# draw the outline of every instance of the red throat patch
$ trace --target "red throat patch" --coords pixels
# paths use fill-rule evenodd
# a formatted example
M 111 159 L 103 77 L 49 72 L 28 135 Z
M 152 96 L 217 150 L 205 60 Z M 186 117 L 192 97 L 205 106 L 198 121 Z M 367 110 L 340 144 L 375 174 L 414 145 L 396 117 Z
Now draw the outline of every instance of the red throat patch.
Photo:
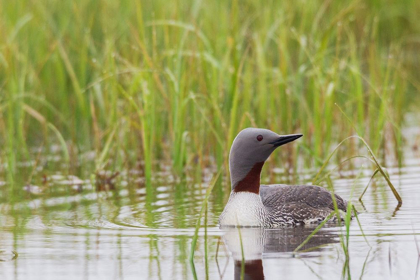
M 264 162 L 257 162 L 253 167 L 248 173 L 245 178 L 240 181 L 234 188 L 233 192 L 250 192 L 252 193 L 259 194 L 260 184 L 260 176 L 262 168 L 264 164 Z

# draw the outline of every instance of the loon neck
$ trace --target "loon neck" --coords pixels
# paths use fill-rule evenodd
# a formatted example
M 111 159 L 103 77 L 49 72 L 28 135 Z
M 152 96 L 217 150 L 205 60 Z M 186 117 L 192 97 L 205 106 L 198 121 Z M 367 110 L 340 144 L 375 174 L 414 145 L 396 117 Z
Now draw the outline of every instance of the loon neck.
M 252 193 L 259 194 L 260 186 L 260 177 L 262 168 L 264 164 L 264 160 L 263 162 L 259 162 L 254 164 L 254 165 L 244 178 L 235 185 L 233 187 L 233 192 L 237 193 L 240 192 L 248 192 Z

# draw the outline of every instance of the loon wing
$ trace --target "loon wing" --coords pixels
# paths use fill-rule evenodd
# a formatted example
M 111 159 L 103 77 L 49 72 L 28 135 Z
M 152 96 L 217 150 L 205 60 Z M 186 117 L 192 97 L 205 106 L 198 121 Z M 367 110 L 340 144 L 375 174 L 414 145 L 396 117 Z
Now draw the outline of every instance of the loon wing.
M 334 210 L 334 205 L 331 193 L 322 187 L 310 185 L 260 185 L 260 195 L 263 203 L 266 207 L 273 208 L 283 208 L 283 211 L 302 208 L 307 210 L 316 212 L 320 211 L 325 212 L 323 211 Z M 336 202 L 339 210 L 346 212 L 347 208 L 347 202 L 339 196 L 335 195 Z M 312 210 L 308 209 L 312 207 Z

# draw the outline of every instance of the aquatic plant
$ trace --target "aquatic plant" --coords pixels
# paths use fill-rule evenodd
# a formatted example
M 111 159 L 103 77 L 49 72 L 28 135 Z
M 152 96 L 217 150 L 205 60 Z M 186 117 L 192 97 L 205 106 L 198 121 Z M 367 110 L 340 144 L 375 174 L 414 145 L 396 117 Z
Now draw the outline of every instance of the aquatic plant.
M 403 123 L 405 113 L 413 107 L 416 89 L 420 83 L 416 51 L 418 44 L 409 38 L 420 29 L 417 18 L 418 4 L 414 1 L 394 2 L 385 4 L 379 1 L 350 1 L 345 3 L 317 1 L 290 3 L 271 1 L 263 3 L 252 1 L 193 2 L 186 6 L 182 1 L 74 1 L 65 3 L 57 0 L 42 2 L 1 0 L 0 23 L 2 34 L 0 41 L 0 159 L 9 172 L 7 176 L 12 181 L 17 162 L 32 159 L 27 147 L 59 143 L 63 148 L 63 160 L 77 162 L 81 151 L 96 150 L 97 168 L 102 168 L 112 161 L 115 170 L 126 164 L 134 165 L 140 157 L 147 179 L 157 168 L 156 159 L 172 162 L 174 172 L 181 174 L 194 162 L 196 167 L 203 168 L 215 162 L 219 167 L 225 165 L 230 143 L 239 130 L 250 125 L 269 128 L 280 133 L 300 132 L 305 135 L 301 148 L 308 153 L 305 165 L 316 166 L 338 140 L 355 133 L 367 140 L 375 153 L 381 155 L 386 141 L 395 142 L 395 152 L 399 154 L 403 139 L 399 127 Z M 296 153 L 286 153 L 271 161 L 296 163 Z M 355 126 L 349 126 L 334 103 L 340 104 Z M 360 147 L 354 144 L 340 158 Z
M 209 198 L 212 191 L 214 187 L 218 180 L 222 170 L 220 170 L 212 179 L 207 188 L 206 192 L 199 215 L 197 221 L 193 237 L 191 243 L 191 247 L 189 259 L 193 274 L 194 278 L 197 279 L 194 262 L 194 258 L 198 237 L 199 232 L 201 225 L 201 219 L 204 214 L 204 221 L 203 225 L 205 233 L 204 239 L 205 245 L 204 245 L 206 268 L 206 275 L 208 278 L 208 262 L 207 239 L 207 207 Z

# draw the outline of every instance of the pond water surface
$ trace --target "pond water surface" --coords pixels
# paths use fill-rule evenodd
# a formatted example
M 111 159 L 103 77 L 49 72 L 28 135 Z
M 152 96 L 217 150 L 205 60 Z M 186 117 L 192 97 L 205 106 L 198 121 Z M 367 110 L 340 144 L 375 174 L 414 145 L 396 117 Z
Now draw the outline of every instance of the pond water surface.
M 195 279 L 240 279 L 241 273 L 248 279 L 317 279 L 361 278 L 368 279 L 420 279 L 420 154 L 413 148 L 419 137 L 419 129 L 406 130 L 415 137 L 408 141 L 402 168 L 387 166 L 392 181 L 403 198 L 403 205 L 398 208 L 396 200 L 387 186 L 379 177 L 366 193 L 362 205 L 357 199 L 373 174 L 371 168 L 358 169 L 352 172 L 333 173 L 332 182 L 337 193 L 347 199 L 351 199 L 357 208 L 363 234 L 356 220 L 352 220 L 350 227 L 349 253 L 347 258 L 339 239 L 345 228 L 334 225 L 324 226 L 297 254 L 292 252 L 313 231 L 313 227 L 302 227 L 264 230 L 260 229 L 220 230 L 217 225 L 217 219 L 227 200 L 229 192 L 228 182 L 217 184 L 210 198 L 207 218 L 208 230 L 200 229 L 193 267 L 189 259 L 196 222 L 209 181 L 216 172 L 212 170 L 205 171 L 204 182 L 196 183 L 194 179 L 176 180 L 166 171 L 156 173 L 152 185 L 145 185 L 141 176 L 134 171 L 120 173 L 115 183 L 118 191 L 97 191 L 87 172 L 79 172 L 78 177 L 61 174 L 57 172 L 44 175 L 45 171 L 43 166 L 33 175 L 33 181 L 39 183 L 15 183 L 13 187 L 1 181 L 0 220 L 0 279 Z M 310 181 L 303 172 L 299 177 L 300 183 Z M 19 190 L 20 196 L 14 196 L 12 190 Z M 49 162 L 54 165 L 54 156 L 50 156 Z M 280 173 L 275 181 L 283 179 Z

